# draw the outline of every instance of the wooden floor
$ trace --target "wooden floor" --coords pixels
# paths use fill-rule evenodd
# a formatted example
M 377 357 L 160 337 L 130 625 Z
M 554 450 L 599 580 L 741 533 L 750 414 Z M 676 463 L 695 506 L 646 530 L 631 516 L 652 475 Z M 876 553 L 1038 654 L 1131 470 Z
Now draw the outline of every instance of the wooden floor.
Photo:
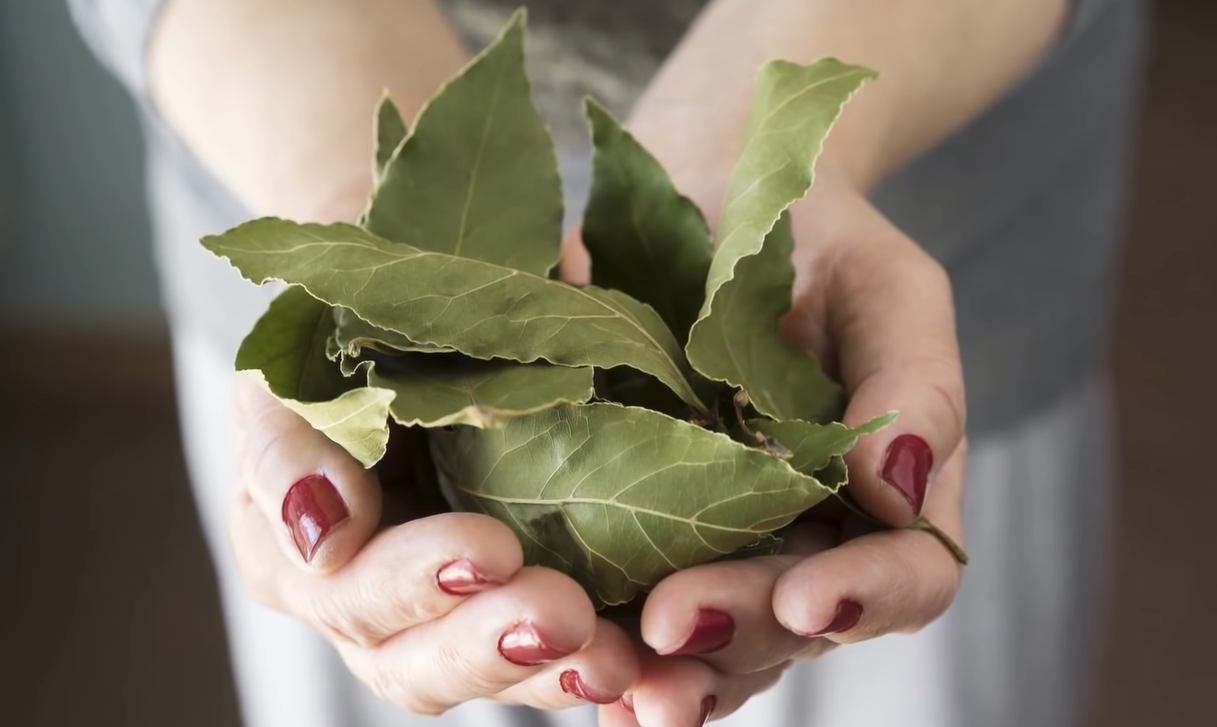
M 178 450 L 166 353 L 161 342 L 78 339 L 58 343 L 89 366 L 64 355 L 49 357 L 28 337 L 0 336 L 0 464 L 0 548 L 4 565 L 0 589 L 0 724 L 26 726 L 218 727 L 237 724 L 210 567 L 199 535 Z M 1214 475 L 1217 441 L 1217 182 L 1217 2 L 1182 0 L 1161 5 L 1158 43 L 1140 156 L 1134 228 L 1115 355 L 1120 397 L 1123 480 L 1119 576 L 1108 653 L 1091 724 L 1095 727 L 1201 727 L 1214 724 L 1217 636 L 1217 479 Z

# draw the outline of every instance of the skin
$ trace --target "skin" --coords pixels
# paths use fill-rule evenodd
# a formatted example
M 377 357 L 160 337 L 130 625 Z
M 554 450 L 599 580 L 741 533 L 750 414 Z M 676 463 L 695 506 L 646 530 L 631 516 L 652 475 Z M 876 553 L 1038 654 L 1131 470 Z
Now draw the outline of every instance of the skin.
M 249 382 L 241 380 L 237 408 L 242 483 L 229 516 L 233 551 L 247 587 L 263 604 L 309 623 L 335 643 L 352 671 L 385 699 L 414 713 L 435 714 L 476 697 L 553 709 L 580 703 L 559 687 L 559 674 L 573 668 L 588 687 L 608 700 L 628 693 L 635 711 L 614 703 L 600 708 L 604 727 L 662 727 L 697 724 L 705 697 L 716 697 L 715 717 L 729 713 L 776 681 L 788 662 L 889 633 L 918 631 L 947 609 L 958 587 L 961 569 L 935 539 L 917 531 L 866 532 L 847 520 L 805 525 L 781 556 L 691 568 L 662 582 L 646 601 L 636 633 L 597 617 L 583 592 L 565 575 L 521 565 L 520 547 L 508 528 L 486 517 L 446 513 L 382 528 L 385 499 L 375 472 L 364 471 L 344 452 Z M 854 495 L 872 514 L 890 525 L 908 525 L 919 513 L 880 476 L 887 447 L 901 434 L 921 436 L 935 455 L 923 513 L 959 541 L 966 450 L 963 389 L 949 280 L 939 265 L 867 202 L 866 193 L 888 173 L 967 123 L 1019 81 L 1053 43 L 1067 15 L 1067 0 L 771 0 L 718 0 L 709 6 L 644 94 L 629 122 L 639 139 L 669 168 L 678 186 L 714 219 L 742 137 L 755 69 L 771 57 L 806 62 L 828 54 L 876 68 L 883 74 L 851 103 L 828 141 L 812 193 L 792 209 L 797 243 L 795 303 L 783 326 L 789 340 L 833 362 L 852 399 L 845 421 L 854 425 L 893 409 L 902 413 L 894 427 L 862 440 L 849 457 Z M 152 94 L 159 109 L 206 166 L 257 214 L 326 221 L 355 218 L 369 189 L 369 114 L 386 87 L 408 118 L 468 57 L 434 3 L 419 0 L 173 0 L 163 14 L 150 51 Z M 317 471 L 328 476 L 352 513 L 305 563 L 281 520 L 282 500 L 292 483 Z M 510 664 L 494 648 L 501 633 L 522 621 L 530 621 L 565 658 L 529 668 Z M 730 613 L 736 629 L 728 647 L 703 656 L 658 656 L 684 643 L 703 607 Z M 450 596 L 435 586 L 437 568 L 463 557 L 498 585 L 470 596 Z M 859 623 L 843 633 L 810 639 L 830 622 L 843 598 L 865 607 Z M 571 280 L 586 278 L 586 258 L 572 233 L 562 273 Z

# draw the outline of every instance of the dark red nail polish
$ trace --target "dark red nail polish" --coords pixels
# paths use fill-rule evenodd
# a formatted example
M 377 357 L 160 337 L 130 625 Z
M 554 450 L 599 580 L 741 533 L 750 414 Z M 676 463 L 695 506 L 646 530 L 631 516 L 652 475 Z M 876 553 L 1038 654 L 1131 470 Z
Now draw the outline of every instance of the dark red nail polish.
M 560 675 L 559 680 L 560 686 L 563 691 L 585 701 L 601 705 L 613 703 L 617 698 L 602 695 L 588 688 L 577 671 L 572 669 L 563 671 Z
M 570 652 L 555 648 L 546 643 L 533 624 L 526 622 L 521 622 L 504 633 L 500 638 L 498 644 L 499 653 L 508 661 L 519 666 L 536 666 L 568 656 Z
M 635 710 L 633 702 L 632 695 L 627 693 L 620 698 L 619 701 L 622 707 L 632 714 L 634 714 Z
M 469 560 L 462 558 L 446 564 L 437 571 L 436 578 L 437 584 L 440 590 L 451 595 L 468 595 L 487 590 L 501 584 L 485 577 L 477 570 Z
M 289 529 L 295 544 L 305 561 L 310 562 L 319 547 L 333 529 L 350 518 L 350 513 L 340 495 L 328 478 L 320 474 L 313 474 L 299 480 L 291 486 L 284 499 L 282 509 L 282 519 Z
M 713 712 L 717 704 L 717 699 L 713 694 L 704 698 L 701 705 L 701 710 L 699 720 L 696 724 L 696 727 L 701 727 L 706 724 Z
M 850 630 L 857 625 L 861 618 L 864 610 L 861 604 L 851 600 L 843 600 L 838 605 L 834 617 L 828 625 L 819 631 L 808 636 L 817 637 L 840 633 Z
M 929 473 L 933 464 L 933 453 L 926 441 L 917 435 L 905 434 L 894 439 L 888 448 L 882 468 L 881 477 L 884 482 L 898 491 L 909 503 L 915 515 L 920 515 L 925 499 Z
M 712 653 L 724 648 L 732 641 L 735 630 L 735 620 L 727 613 L 712 609 L 700 609 L 694 628 L 683 644 L 666 655 L 702 655 Z

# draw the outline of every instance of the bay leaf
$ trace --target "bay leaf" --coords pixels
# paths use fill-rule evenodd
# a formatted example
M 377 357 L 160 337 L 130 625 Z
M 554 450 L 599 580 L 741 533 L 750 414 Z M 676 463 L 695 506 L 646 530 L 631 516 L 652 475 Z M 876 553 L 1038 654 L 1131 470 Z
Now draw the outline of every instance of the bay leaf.
M 458 507 L 488 514 L 510 525 L 523 542 L 527 562 L 559 568 L 583 584 L 601 605 L 622 604 L 676 570 L 720 558 L 750 545 L 772 542 L 767 536 L 831 494 L 814 479 L 796 472 L 784 462 L 719 434 L 653 411 L 605 403 L 577 406 L 562 406 L 508 421 L 502 428 L 478 430 L 462 427 L 450 432 L 432 432 L 433 451 L 446 489 Z
M 789 309 L 794 275 L 790 259 L 793 242 L 788 219 L 780 223 L 783 213 L 811 188 L 815 164 L 825 139 L 842 108 L 862 84 L 876 75 L 873 71 L 829 58 L 804 66 L 782 61 L 768 62 L 759 73 L 744 149 L 730 177 L 706 288 L 706 298 L 685 348 L 691 364 L 703 376 L 744 388 L 759 412 L 776 419 L 830 420 L 840 415 L 844 396 L 812 357 L 788 347 L 779 334 L 778 319 Z
M 416 354 L 392 357 L 382 356 L 363 362 L 369 386 L 396 392 L 388 412 L 398 424 L 409 426 L 440 427 L 460 424 L 486 428 L 502 426 L 511 418 L 529 414 L 558 405 L 587 402 L 593 395 L 592 369 L 563 367 L 539 363 L 523 364 L 501 360 L 484 361 L 457 354 Z
M 831 457 L 825 467 L 815 471 L 814 477 L 829 489 L 839 493 L 849 482 L 848 468 L 842 455 Z
M 382 97 L 377 107 L 375 129 L 375 170 L 378 181 L 383 176 L 388 165 L 397 148 L 408 136 L 408 128 L 398 109 L 386 92 Z
M 334 321 L 330 307 L 298 287 L 290 287 L 276 297 L 241 343 L 236 358 L 236 370 L 256 378 L 272 394 L 316 429 L 344 448 L 366 467 L 372 467 L 384 454 L 389 434 L 387 423 L 390 405 L 395 395 L 392 390 L 364 387 L 353 388 L 352 384 L 326 356 L 326 343 L 332 333 Z
M 677 191 L 666 171 L 606 110 L 589 98 L 584 104 L 593 142 L 593 181 L 582 225 L 582 238 L 590 256 L 593 285 L 619 290 L 654 307 L 680 341 L 685 341 L 705 299 L 705 283 L 711 264 L 711 242 L 708 224 L 695 204 Z
M 897 418 L 894 412 L 873 419 L 853 428 L 838 422 L 820 424 L 797 420 L 777 421 L 755 419 L 748 423 L 750 429 L 771 438 L 791 452 L 791 456 L 785 462 L 795 470 L 813 476 L 834 465 L 833 460 L 847 454 L 855 445 L 859 437 L 875 433 L 889 425 Z M 831 479 L 836 479 L 840 476 L 834 472 Z
M 479 359 L 505 358 L 525 363 L 541 360 L 560 365 L 606 368 L 627 365 L 657 377 L 697 410 L 706 411 L 686 376 L 688 370 L 680 346 L 654 310 L 618 291 L 571 285 L 480 261 L 421 250 L 387 241 L 352 225 L 299 224 L 277 219 L 251 221 L 220 235 L 203 238 L 204 247 L 231 262 L 247 280 L 259 284 L 275 279 L 305 288 L 310 294 L 332 305 L 347 307 L 375 326 L 404 335 L 408 340 L 450 348 Z
M 524 69 L 524 10 L 516 11 L 502 33 L 431 99 L 417 117 L 412 134 L 394 152 L 385 165 L 364 220 L 364 227 L 378 236 L 426 250 L 475 259 L 545 276 L 559 260 L 562 233 L 563 201 L 555 151 L 544 122 L 532 104 L 530 84 Z

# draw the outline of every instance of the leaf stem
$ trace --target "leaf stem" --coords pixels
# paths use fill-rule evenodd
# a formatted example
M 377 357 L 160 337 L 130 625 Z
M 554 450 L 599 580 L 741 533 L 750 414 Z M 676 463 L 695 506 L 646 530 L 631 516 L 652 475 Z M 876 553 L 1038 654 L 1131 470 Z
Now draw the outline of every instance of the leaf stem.
M 966 551 L 948 535 L 926 517 L 922 516 L 913 522 L 908 529 L 924 531 L 928 533 L 937 539 L 953 556 L 962 567 L 969 564 L 969 557 Z
M 968 565 L 970 559 L 966 551 L 947 534 L 926 517 L 921 516 L 904 529 L 922 531 L 931 535 L 943 545 L 957 562 L 962 566 Z M 854 514 L 872 524 L 883 527 L 888 526 L 862 509 L 852 498 L 843 492 L 837 492 L 833 495 L 849 510 Z

